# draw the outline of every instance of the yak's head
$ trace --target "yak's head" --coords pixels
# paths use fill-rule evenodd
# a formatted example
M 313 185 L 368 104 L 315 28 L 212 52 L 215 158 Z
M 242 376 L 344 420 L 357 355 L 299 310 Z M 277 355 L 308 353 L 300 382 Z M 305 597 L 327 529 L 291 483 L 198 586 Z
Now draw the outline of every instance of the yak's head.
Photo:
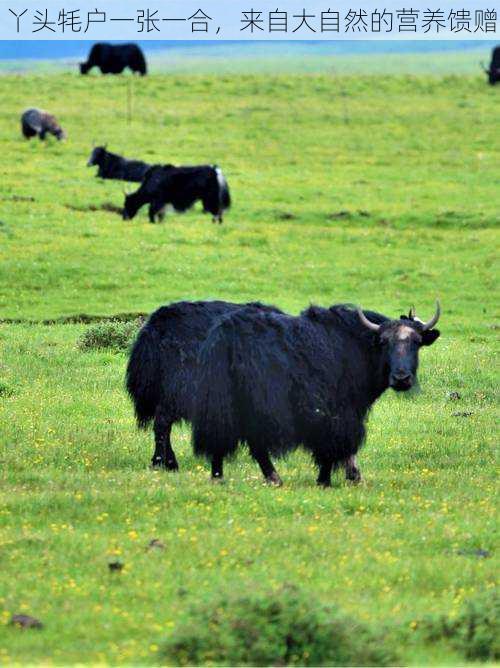
M 363 325 L 377 333 L 379 341 L 383 351 L 383 364 L 388 377 L 388 385 L 397 391 L 406 391 L 411 389 L 416 381 L 416 376 L 418 365 L 418 353 L 421 346 L 430 346 L 440 335 L 439 330 L 433 328 L 438 322 L 440 315 L 440 305 L 437 301 L 435 314 L 429 321 L 424 323 L 416 317 L 412 308 L 408 316 L 403 316 L 399 319 L 387 321 L 381 324 L 377 324 L 369 320 L 359 307 L 358 314 Z
M 62 140 L 66 139 L 66 134 L 62 128 L 59 127 L 55 129 L 54 134 L 58 141 L 62 141 Z
M 80 69 L 80 73 L 84 75 L 87 74 L 90 68 L 87 62 L 83 62 L 79 64 Z
M 94 147 L 87 163 L 88 167 L 95 165 L 99 165 L 106 152 L 106 146 L 97 146 L 99 147 Z
M 489 84 L 492 85 L 496 84 L 500 79 L 500 68 L 496 67 L 494 64 L 495 61 L 493 56 L 492 62 L 489 68 L 481 61 L 481 66 L 483 70 L 487 75 Z
M 125 198 L 123 212 L 121 217 L 125 220 L 129 220 L 134 218 L 136 214 L 140 207 L 140 204 L 137 197 L 137 192 L 129 194 L 125 193 Z

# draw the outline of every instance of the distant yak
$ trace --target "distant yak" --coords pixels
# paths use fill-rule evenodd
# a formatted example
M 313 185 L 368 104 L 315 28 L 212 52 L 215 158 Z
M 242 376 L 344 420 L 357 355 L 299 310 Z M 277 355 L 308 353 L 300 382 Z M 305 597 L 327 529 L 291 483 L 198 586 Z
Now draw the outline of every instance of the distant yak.
M 80 70 L 81 74 L 87 74 L 90 69 L 96 66 L 100 69 L 103 74 L 119 74 L 128 66 L 132 72 L 139 72 L 142 76 L 146 74 L 147 70 L 145 58 L 141 49 L 135 43 L 121 44 L 115 45 L 107 43 L 97 43 L 92 46 L 87 62 L 80 63 Z
M 195 379 L 199 349 L 209 330 L 220 317 L 236 311 L 244 306 L 254 310 L 281 313 L 277 308 L 256 303 L 248 305 L 236 304 L 222 301 L 174 303 L 160 308 L 151 315 L 139 333 L 131 352 L 126 373 L 126 385 L 129 394 L 134 403 L 138 426 L 144 429 L 154 420 L 155 449 L 151 464 L 155 467 L 161 467 L 171 470 L 178 470 L 178 465 L 170 440 L 172 424 L 182 420 L 191 421 L 195 392 Z
M 135 182 L 141 182 L 147 172 L 151 167 L 151 165 L 138 160 L 130 160 L 113 153 L 107 151 L 105 146 L 98 146 L 93 149 L 86 166 L 98 166 L 98 170 L 96 176 L 105 179 L 111 179 Z
M 364 421 L 371 406 L 389 386 L 398 391 L 408 391 L 415 382 L 420 347 L 431 345 L 439 336 L 439 331 L 433 328 L 438 321 L 440 312 L 438 303 L 435 315 L 425 324 L 411 316 L 393 320 L 376 312 L 355 310 L 346 305 L 337 305 L 330 308 L 310 307 L 298 317 L 244 308 L 223 317 L 210 331 L 200 349 L 196 397 L 192 419 L 194 452 L 211 460 L 213 478 L 222 478 L 224 458 L 234 453 L 240 443 L 246 443 L 253 458 L 259 465 L 266 480 L 276 484 L 282 483 L 269 457 L 283 455 L 301 445 L 310 452 L 319 470 L 317 481 L 322 487 L 331 485 L 331 469 L 343 464 L 348 478 L 355 481 L 362 478 L 354 458 L 364 439 L 365 433 Z
M 206 165 L 202 166 L 176 167 L 172 165 L 154 166 L 147 172 L 139 189 L 134 193 L 128 194 L 125 199 L 123 215 L 123 219 L 132 219 L 143 205 L 149 204 L 149 222 L 154 222 L 156 218 L 162 220 L 164 216 L 164 211 L 167 206 L 171 206 L 176 212 L 184 212 L 194 205 L 197 200 L 201 200 L 204 211 L 210 213 L 215 221 L 222 223 L 224 211 L 230 207 L 230 195 L 227 182 L 219 167 Z
M 23 111 L 21 118 L 21 127 L 23 136 L 28 139 L 37 136 L 43 141 L 47 134 L 53 134 L 59 141 L 65 138 L 65 133 L 58 123 L 55 117 L 45 111 L 34 108 Z
M 484 67 L 485 72 L 488 74 L 488 80 L 490 85 L 494 85 L 500 81 L 500 46 L 498 46 L 493 49 L 489 69 Z

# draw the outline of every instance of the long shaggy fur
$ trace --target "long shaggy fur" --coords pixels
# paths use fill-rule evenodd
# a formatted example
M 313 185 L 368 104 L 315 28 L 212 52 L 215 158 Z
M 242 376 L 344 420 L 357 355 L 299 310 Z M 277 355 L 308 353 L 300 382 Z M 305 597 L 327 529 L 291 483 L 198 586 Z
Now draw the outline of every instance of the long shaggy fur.
M 139 46 L 133 43 L 115 45 L 107 43 L 97 43 L 92 46 L 87 62 L 80 63 L 80 70 L 81 74 L 87 74 L 89 70 L 96 66 L 100 69 L 103 74 L 119 74 L 128 66 L 132 72 L 136 72 L 144 76 L 147 72 L 147 68 L 145 58 L 143 53 Z
M 162 307 L 153 313 L 139 333 L 131 352 L 126 373 L 126 384 L 128 392 L 134 404 L 138 427 L 145 428 L 154 420 L 170 429 L 171 424 L 181 420 L 191 420 L 195 394 L 195 381 L 198 368 L 198 355 L 200 347 L 210 329 L 222 316 L 236 311 L 246 305 L 220 301 L 202 302 L 181 302 Z M 275 308 L 257 303 L 250 306 L 252 310 L 279 311 Z
M 21 130 L 24 137 L 28 139 L 37 136 L 43 141 L 47 134 L 51 134 L 61 141 L 65 137 L 65 133 L 54 116 L 45 111 L 34 108 L 25 110 L 21 117 Z
M 136 192 L 126 196 L 124 207 L 124 218 L 131 220 L 142 206 L 149 203 L 149 218 L 152 223 L 156 217 L 162 217 L 164 208 L 170 204 L 177 212 L 184 212 L 193 206 L 196 201 L 201 200 L 204 211 L 210 213 L 221 222 L 224 211 L 229 208 L 231 201 L 227 182 L 219 167 L 206 165 L 190 167 L 176 167 L 172 165 L 153 166 L 146 174 L 142 184 Z
M 231 455 L 241 441 L 247 443 L 253 452 L 268 452 L 275 456 L 282 455 L 302 444 L 311 451 L 317 463 L 332 458 L 335 465 L 355 454 L 364 438 L 364 418 L 371 405 L 387 386 L 387 379 L 381 368 L 380 357 L 374 334 L 361 324 L 357 314 L 344 304 L 325 309 L 313 306 L 297 317 L 248 309 L 242 309 L 223 318 L 212 329 L 200 349 L 197 398 L 193 419 L 193 445 L 196 453 L 210 457 Z M 365 312 L 371 321 L 379 324 L 389 320 L 379 313 Z
M 128 159 L 108 151 L 104 146 L 98 146 L 93 149 L 88 161 L 87 166 L 98 166 L 98 171 L 96 176 L 105 179 L 111 179 L 128 181 L 133 182 L 141 182 L 151 167 L 151 165 L 142 161 Z

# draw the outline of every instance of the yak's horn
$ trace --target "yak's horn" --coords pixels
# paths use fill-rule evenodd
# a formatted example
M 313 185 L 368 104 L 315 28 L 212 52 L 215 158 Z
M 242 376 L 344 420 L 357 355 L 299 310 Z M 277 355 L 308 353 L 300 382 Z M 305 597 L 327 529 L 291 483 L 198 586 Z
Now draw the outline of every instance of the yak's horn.
M 436 310 L 434 315 L 428 322 L 424 323 L 423 327 L 423 331 L 425 331 L 433 328 L 437 323 L 439 319 L 440 315 L 440 305 L 439 300 L 436 300 Z
M 414 304 L 412 307 L 411 305 L 409 312 L 409 316 L 407 316 L 411 319 L 415 319 L 416 317 L 416 312 Z
M 358 315 L 360 319 L 360 320 L 365 326 L 373 331 L 377 331 L 380 329 L 380 325 L 374 323 L 367 319 L 365 315 L 359 306 L 357 308 Z

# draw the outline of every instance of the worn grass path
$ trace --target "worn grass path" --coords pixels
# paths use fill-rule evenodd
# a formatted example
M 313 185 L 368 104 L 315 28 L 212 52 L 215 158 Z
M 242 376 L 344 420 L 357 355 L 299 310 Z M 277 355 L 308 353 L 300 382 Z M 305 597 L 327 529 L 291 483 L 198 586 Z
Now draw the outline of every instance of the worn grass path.
M 257 469 L 244 454 L 227 467 L 227 484 L 213 487 L 205 465 L 191 457 L 187 427 L 175 432 L 181 470 L 178 476 L 149 471 L 151 436 L 137 433 L 122 384 L 126 356 L 112 351 L 81 352 L 77 343 L 86 325 L 0 324 L 0 649 L 0 662 L 154 664 L 163 639 L 174 634 L 192 603 L 226 591 L 277 590 L 284 583 L 295 583 L 320 603 L 335 603 L 368 624 L 396 628 L 394 641 L 404 663 L 462 663 L 467 659 L 447 643 L 426 644 L 419 634 L 419 621 L 427 614 L 458 615 L 466 602 L 493 589 L 498 566 L 495 507 L 495 347 L 498 332 L 495 261 L 499 204 L 499 143 L 495 119 L 500 91 L 486 87 L 480 77 L 178 76 L 157 75 L 133 83 L 133 121 L 126 123 L 126 78 L 47 76 L 0 77 L 0 139 L 4 164 L 0 189 L 0 318 L 39 320 L 82 314 L 97 315 L 149 311 L 163 303 L 182 298 L 262 299 L 295 313 L 309 303 L 356 302 L 396 317 L 412 304 L 427 318 L 438 295 L 443 305 L 442 339 L 421 354 L 421 393 L 408 398 L 387 393 L 374 409 L 360 461 L 367 482 L 350 488 L 338 477 L 332 490 L 315 489 L 313 464 L 300 452 L 277 464 L 286 486 L 278 490 L 262 486 Z M 198 209 L 151 226 L 143 213 L 130 222 L 105 209 L 123 203 L 122 184 L 98 181 L 85 165 L 93 140 L 127 156 L 179 163 L 216 162 L 225 170 L 235 204 L 224 225 L 214 227 Z M 17 120 L 24 107 L 43 106 L 57 115 L 70 138 L 64 144 L 22 141 Z M 7 625 L 11 613 L 31 613 L 45 622 L 44 630 L 23 632 Z M 118 559 L 125 565 L 122 573 L 109 573 L 108 562 Z M 145 549 L 153 538 L 161 539 L 165 549 Z

